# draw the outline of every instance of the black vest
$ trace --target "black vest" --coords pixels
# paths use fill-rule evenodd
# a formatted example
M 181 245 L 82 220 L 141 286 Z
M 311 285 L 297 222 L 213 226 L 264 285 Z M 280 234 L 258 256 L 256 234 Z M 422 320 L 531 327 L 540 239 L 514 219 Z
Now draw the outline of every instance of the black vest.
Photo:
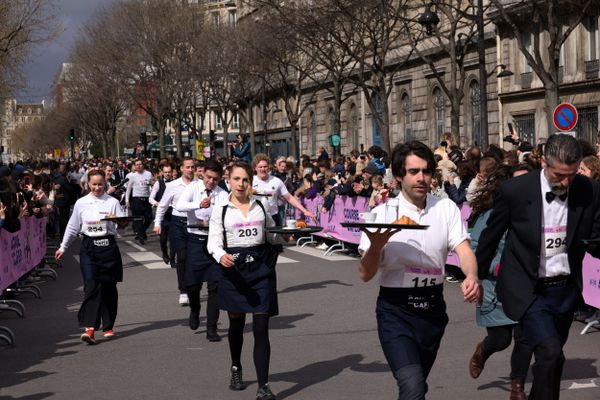
M 164 193 L 166 189 L 166 184 L 164 180 L 164 178 L 160 178 L 158 182 L 159 184 L 159 188 L 157 193 L 155 197 L 155 201 L 160 202 Z

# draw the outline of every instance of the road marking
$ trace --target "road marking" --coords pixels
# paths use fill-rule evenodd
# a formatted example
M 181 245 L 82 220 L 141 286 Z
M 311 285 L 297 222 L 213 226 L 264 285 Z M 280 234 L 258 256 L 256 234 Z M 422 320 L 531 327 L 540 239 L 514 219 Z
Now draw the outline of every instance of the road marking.
M 80 256 L 78 255 L 73 255 L 73 258 L 77 261 L 75 262 L 80 263 Z
M 277 262 L 277 264 L 292 263 L 298 263 L 299 261 L 288 258 L 283 256 L 279 256 Z
M 330 261 L 350 261 L 357 262 L 358 259 L 337 253 L 335 253 L 332 255 L 324 256 L 324 251 L 309 246 L 303 247 L 294 246 L 285 247 L 285 250 L 289 250 L 309 255 L 315 257 Z
M 575 381 L 563 381 L 561 385 L 562 386 L 567 389 L 571 390 L 586 389 L 596 388 L 600 387 L 596 384 L 595 379 L 590 379 L 590 381 L 588 382 L 584 382 L 580 383 Z
M 138 250 L 144 252 L 149 251 L 143 247 L 142 247 L 138 245 L 132 241 L 125 241 L 125 243 L 126 243 Z
M 161 257 L 152 252 L 148 251 L 142 252 L 126 252 L 125 254 L 136 262 L 140 263 L 145 267 L 149 269 L 168 269 L 171 267 L 167 264 L 165 264 Z

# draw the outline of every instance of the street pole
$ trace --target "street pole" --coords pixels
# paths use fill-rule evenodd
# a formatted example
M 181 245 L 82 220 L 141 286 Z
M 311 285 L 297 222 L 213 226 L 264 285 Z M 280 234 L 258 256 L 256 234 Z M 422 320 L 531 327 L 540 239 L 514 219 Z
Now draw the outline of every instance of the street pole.
M 483 0 L 477 0 L 477 19 L 478 41 L 479 81 L 480 79 L 480 123 L 481 141 L 478 145 L 484 153 L 487 150 L 489 141 L 488 132 L 488 117 L 487 94 L 487 79 L 485 49 L 485 36 L 484 27 L 483 4 Z

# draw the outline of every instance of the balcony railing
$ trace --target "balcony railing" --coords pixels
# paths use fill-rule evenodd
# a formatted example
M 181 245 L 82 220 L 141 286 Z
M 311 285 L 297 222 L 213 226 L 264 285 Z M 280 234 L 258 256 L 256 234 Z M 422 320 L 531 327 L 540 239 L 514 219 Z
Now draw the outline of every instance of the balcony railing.
M 594 60 L 588 61 L 585 62 L 585 69 L 586 79 L 589 80 L 593 79 L 597 79 L 599 74 L 600 64 L 598 59 Z
M 520 75 L 521 79 L 521 88 L 523 89 L 527 89 L 531 88 L 532 77 L 532 73 L 530 72 L 526 72 L 528 73 L 523 73 Z

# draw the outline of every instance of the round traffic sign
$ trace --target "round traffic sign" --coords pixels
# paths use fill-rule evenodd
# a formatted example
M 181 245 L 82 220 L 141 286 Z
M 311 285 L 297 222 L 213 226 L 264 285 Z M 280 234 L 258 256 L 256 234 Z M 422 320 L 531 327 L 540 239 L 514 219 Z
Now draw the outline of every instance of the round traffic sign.
M 557 106 L 554 111 L 553 116 L 554 123 L 557 129 L 564 131 L 569 131 L 573 129 L 576 125 L 578 120 L 578 113 L 576 108 L 572 104 L 568 103 L 564 103 Z

